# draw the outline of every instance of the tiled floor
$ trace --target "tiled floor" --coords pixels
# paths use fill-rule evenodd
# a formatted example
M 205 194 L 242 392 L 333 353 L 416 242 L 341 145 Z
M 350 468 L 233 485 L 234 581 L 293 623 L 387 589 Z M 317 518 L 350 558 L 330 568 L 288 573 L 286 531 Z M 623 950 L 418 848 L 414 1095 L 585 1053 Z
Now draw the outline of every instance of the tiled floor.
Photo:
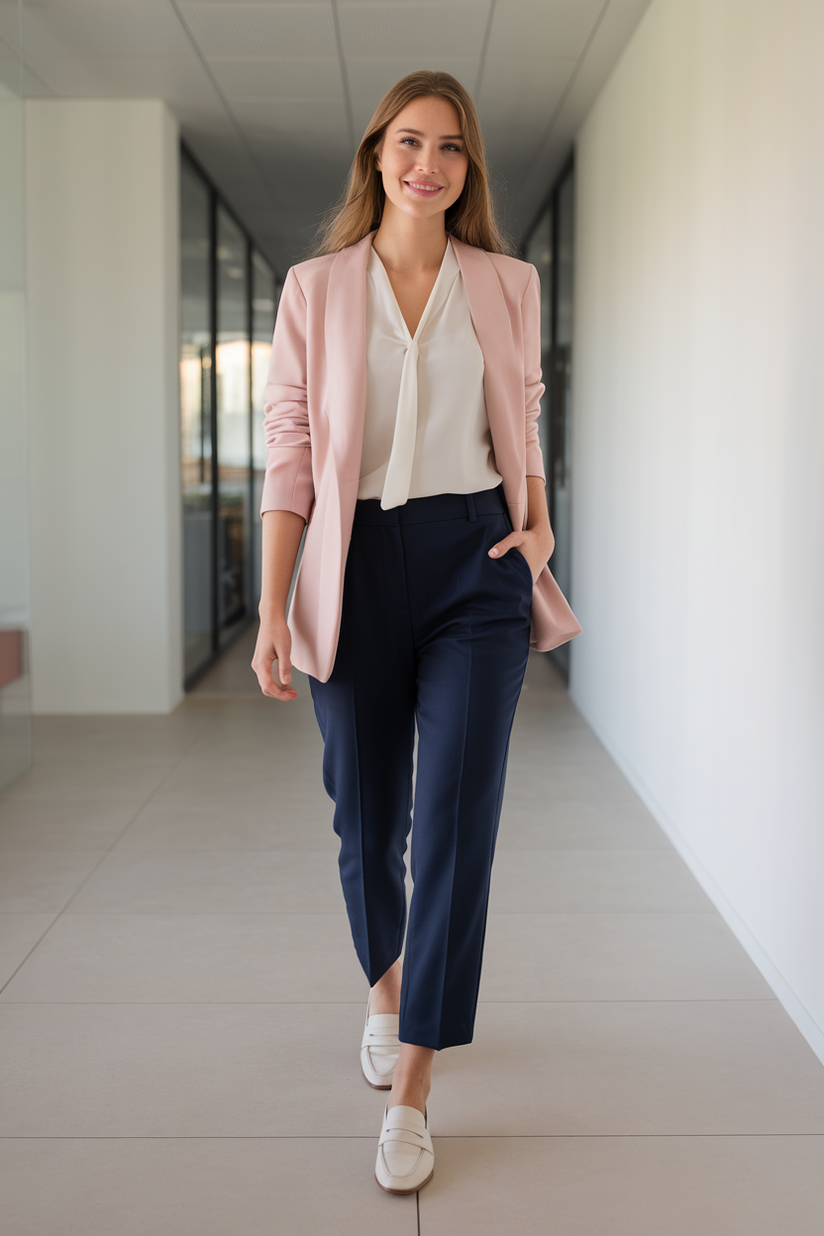
M 824 1070 L 663 836 L 570 703 L 545 657 L 533 657 L 516 724 L 494 885 L 476 1042 L 438 1057 L 430 1112 L 437 1157 L 436 1176 L 417 1199 L 386 1197 L 371 1178 L 383 1099 L 362 1082 L 357 1062 L 366 986 L 352 953 L 337 877 L 330 807 L 319 781 L 320 746 L 305 680 L 297 704 L 280 706 L 257 695 L 245 639 L 172 717 L 44 718 L 36 721 L 36 766 L 0 798 L 0 982 L 0 1069 L 2 1073 L 0 1227 L 5 1236 L 358 1236 L 388 1232 L 412 1236 L 819 1236 L 824 1229 Z

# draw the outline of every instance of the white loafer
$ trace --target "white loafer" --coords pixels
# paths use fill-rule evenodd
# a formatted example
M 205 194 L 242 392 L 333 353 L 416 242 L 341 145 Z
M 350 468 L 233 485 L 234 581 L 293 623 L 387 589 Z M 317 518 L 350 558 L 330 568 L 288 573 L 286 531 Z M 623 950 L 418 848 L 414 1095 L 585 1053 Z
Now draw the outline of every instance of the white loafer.
M 415 1192 L 428 1183 L 434 1172 L 434 1152 L 428 1128 L 428 1111 L 426 1117 L 413 1107 L 399 1105 L 385 1111 L 381 1136 L 379 1141 L 375 1173 L 378 1184 L 387 1192 L 405 1195 Z
M 366 1013 L 366 1019 L 360 1053 L 362 1071 L 365 1079 L 372 1088 L 386 1090 L 391 1089 L 392 1081 L 400 1050 L 399 1034 L 399 1014 L 370 1014 L 371 996 L 370 990 Z

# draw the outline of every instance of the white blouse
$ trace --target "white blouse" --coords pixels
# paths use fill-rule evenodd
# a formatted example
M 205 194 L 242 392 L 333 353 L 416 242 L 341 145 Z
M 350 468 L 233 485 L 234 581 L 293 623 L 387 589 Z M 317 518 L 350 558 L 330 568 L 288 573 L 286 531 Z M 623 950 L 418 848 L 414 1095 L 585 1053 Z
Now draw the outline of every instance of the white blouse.
M 496 469 L 483 389 L 484 358 L 474 330 L 460 268 L 449 238 L 441 267 L 414 336 L 409 333 L 385 268 L 373 247 L 369 252 L 366 289 L 367 389 L 362 459 L 358 498 L 380 498 L 383 510 L 406 504 L 407 499 L 443 493 L 470 493 L 497 487 L 502 479 Z

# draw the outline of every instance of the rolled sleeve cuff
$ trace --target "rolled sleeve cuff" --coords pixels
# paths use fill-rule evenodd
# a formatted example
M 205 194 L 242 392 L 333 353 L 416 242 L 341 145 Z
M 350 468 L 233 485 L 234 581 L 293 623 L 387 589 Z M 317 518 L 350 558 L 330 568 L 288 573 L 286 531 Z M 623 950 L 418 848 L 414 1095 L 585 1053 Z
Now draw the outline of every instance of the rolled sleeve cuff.
M 287 510 L 299 514 L 307 523 L 314 501 L 314 489 L 311 467 L 311 450 L 305 446 L 292 453 L 281 448 L 277 464 L 267 468 L 264 480 L 260 511 L 261 516 L 268 510 Z
M 526 476 L 537 476 L 546 482 L 546 476 L 542 450 L 539 444 L 527 446 L 526 461 Z

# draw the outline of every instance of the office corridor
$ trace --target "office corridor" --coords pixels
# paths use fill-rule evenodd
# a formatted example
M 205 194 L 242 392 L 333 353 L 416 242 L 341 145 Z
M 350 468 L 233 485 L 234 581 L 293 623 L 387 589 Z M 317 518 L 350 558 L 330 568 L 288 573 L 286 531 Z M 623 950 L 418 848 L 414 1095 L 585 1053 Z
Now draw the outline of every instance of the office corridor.
M 304 679 L 297 704 L 283 707 L 260 697 L 248 665 L 252 640 L 246 636 L 171 716 L 38 717 L 35 766 L 0 798 L 3 920 L 0 1066 L 3 1076 L 0 1225 L 6 1236 L 321 1236 L 326 1235 L 471 1236 L 819 1236 L 824 1214 L 824 1069 L 665 838 L 576 711 L 545 656 L 533 656 L 518 714 L 496 864 L 476 1043 L 437 1058 L 430 1115 L 436 1150 L 435 1178 L 416 1199 L 384 1196 L 371 1177 L 383 1098 L 364 1085 L 357 1062 L 366 990 L 352 950 L 337 875 L 330 805 L 319 782 L 320 744 Z

